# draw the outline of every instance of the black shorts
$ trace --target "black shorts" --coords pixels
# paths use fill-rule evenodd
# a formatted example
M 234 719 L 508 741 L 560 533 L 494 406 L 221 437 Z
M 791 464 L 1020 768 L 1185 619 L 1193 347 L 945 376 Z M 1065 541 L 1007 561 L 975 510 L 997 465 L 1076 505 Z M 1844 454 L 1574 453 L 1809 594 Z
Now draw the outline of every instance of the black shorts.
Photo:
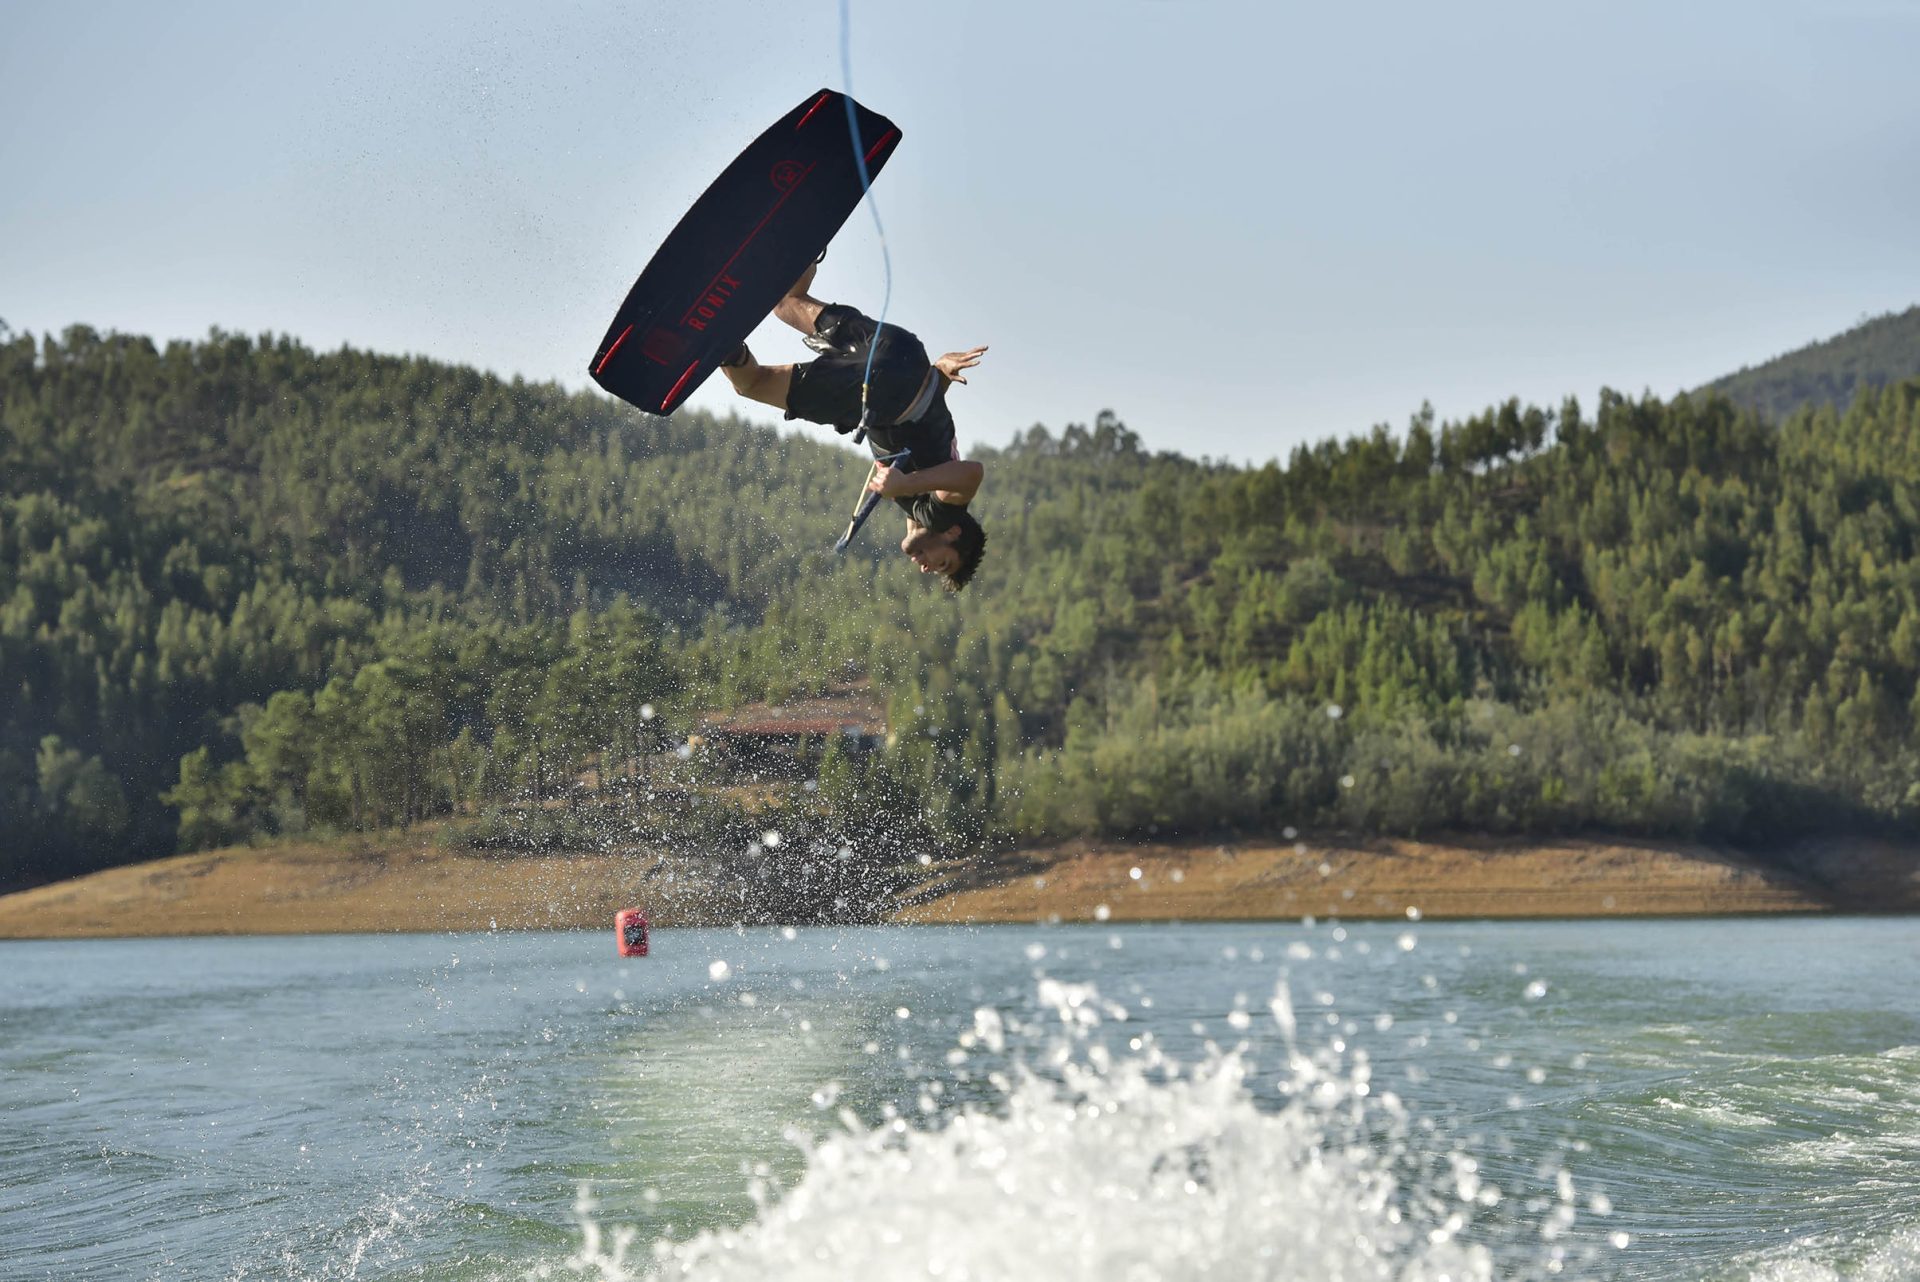
M 873 319 L 846 305 L 828 304 L 821 310 L 807 345 L 822 354 L 794 368 L 784 417 L 824 424 L 844 433 L 859 427 L 862 416 L 862 384 L 867 381 L 866 406 L 869 425 L 891 425 L 915 405 L 933 369 L 922 342 L 909 331 L 888 322 L 883 329 Z M 925 412 L 910 426 L 917 426 L 929 417 Z M 877 349 L 873 340 L 877 329 L 881 331 Z

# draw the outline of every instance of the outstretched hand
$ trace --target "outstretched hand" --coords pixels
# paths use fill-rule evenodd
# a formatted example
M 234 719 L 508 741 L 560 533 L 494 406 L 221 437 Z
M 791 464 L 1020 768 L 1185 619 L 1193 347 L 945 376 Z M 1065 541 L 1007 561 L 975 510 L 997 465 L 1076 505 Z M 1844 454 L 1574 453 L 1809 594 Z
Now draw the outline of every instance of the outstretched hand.
M 977 366 L 988 349 L 985 345 L 963 352 L 948 352 L 933 363 L 946 380 L 952 383 L 966 384 L 968 380 L 959 372 Z

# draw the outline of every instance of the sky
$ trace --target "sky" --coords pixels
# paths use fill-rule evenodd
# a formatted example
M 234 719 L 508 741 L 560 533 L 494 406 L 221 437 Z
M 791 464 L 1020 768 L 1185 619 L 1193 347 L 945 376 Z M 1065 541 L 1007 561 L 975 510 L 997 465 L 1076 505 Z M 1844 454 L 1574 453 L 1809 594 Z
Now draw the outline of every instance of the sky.
M 1257 464 L 1322 439 L 1404 424 L 1424 401 L 1452 420 L 1513 396 L 1546 405 L 1611 389 L 1669 395 L 1920 300 L 1920 0 L 1262 3 L 851 0 L 848 47 L 854 96 L 899 123 L 905 138 L 874 187 L 893 275 L 887 314 L 937 351 L 988 343 L 987 362 L 950 397 L 963 441 L 998 446 L 1036 422 L 1057 430 L 1110 408 L 1152 448 Z M 479 0 L 313 5 L 0 2 L 0 321 L 36 335 L 75 323 L 168 339 L 227 332 L 290 334 L 312 346 L 412 353 L 578 388 L 611 315 L 654 248 L 734 153 L 818 87 L 845 87 L 835 0 L 503 4 Z M 881 244 L 864 209 L 835 242 L 814 292 L 878 313 L 885 288 Z M 795 335 L 770 321 L 752 341 L 768 363 L 807 358 Z M 690 404 L 772 422 L 713 377 Z

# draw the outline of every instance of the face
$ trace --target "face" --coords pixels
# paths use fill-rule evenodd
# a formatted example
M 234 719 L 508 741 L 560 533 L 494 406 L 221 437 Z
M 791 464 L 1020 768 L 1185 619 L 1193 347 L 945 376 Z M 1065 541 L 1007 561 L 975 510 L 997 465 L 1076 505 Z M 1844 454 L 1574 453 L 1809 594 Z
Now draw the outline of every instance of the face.
M 934 532 L 910 523 L 908 533 L 901 543 L 901 549 L 919 568 L 922 573 L 934 573 L 949 574 L 958 569 L 961 561 L 960 555 L 954 545 L 960 532 L 957 527 L 941 532 Z

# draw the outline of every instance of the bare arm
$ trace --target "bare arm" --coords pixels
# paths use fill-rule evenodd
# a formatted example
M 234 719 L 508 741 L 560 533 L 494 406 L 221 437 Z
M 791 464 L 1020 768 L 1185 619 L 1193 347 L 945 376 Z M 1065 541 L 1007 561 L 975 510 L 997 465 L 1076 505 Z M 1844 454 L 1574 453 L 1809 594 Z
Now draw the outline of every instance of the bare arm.
M 931 492 L 939 501 L 958 506 L 965 506 L 978 491 L 984 475 L 984 467 L 976 461 L 952 460 L 931 467 L 910 472 L 901 472 L 888 466 L 877 466 L 866 487 L 890 499 Z

